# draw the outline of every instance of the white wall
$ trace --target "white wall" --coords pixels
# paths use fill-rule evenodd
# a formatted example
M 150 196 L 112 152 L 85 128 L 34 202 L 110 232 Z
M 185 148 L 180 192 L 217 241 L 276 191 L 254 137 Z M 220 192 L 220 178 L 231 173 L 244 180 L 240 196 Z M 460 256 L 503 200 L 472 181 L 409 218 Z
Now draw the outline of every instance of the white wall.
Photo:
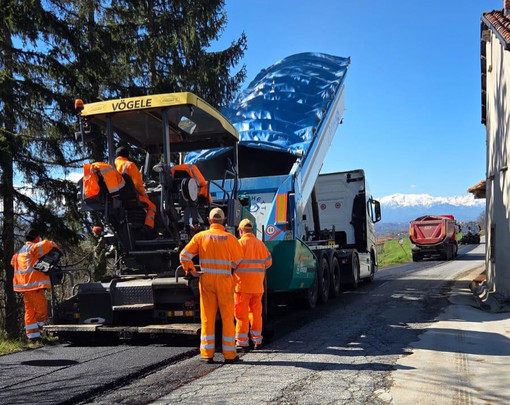
M 505 51 L 502 44 L 496 36 L 492 33 L 490 42 L 486 43 L 487 71 L 487 120 L 486 124 L 487 142 L 487 158 L 486 209 L 487 216 L 486 259 L 487 278 L 490 289 L 510 299 L 510 172 L 504 169 L 510 162 L 510 51 Z

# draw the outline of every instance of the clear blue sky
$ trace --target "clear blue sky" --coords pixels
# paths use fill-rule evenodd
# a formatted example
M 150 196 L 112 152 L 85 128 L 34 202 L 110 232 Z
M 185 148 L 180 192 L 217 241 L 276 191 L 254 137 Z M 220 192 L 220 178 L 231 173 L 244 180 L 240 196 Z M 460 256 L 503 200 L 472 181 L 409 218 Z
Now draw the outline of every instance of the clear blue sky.
M 248 48 L 242 62 L 246 65 L 248 76 L 243 88 L 264 68 L 287 56 L 302 52 L 322 52 L 340 56 L 351 56 L 352 62 L 346 80 L 346 109 L 343 123 L 339 128 L 323 166 L 323 173 L 360 168 L 365 169 L 372 193 L 378 198 L 395 193 L 426 193 L 436 196 L 467 195 L 466 190 L 485 177 L 485 127 L 481 124 L 480 65 L 480 18 L 483 12 L 503 8 L 503 0 L 436 0 L 422 1 L 400 0 L 316 0 L 311 2 L 298 0 L 226 0 L 226 11 L 229 22 L 217 47 L 225 46 L 245 31 L 248 39 Z

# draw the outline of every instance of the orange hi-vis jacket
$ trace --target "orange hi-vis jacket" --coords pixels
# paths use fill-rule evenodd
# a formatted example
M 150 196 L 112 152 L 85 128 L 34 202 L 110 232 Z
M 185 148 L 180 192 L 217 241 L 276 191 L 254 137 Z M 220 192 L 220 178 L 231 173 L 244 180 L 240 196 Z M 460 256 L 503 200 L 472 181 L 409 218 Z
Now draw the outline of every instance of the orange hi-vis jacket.
M 83 184 L 85 197 L 90 198 L 96 196 L 100 192 L 98 173 L 102 176 L 109 193 L 114 197 L 118 196 L 119 190 L 125 186 L 125 182 L 124 180 L 117 170 L 107 163 L 101 162 L 95 162 L 93 163 L 88 163 L 84 164 L 84 171 Z
M 146 192 L 141 174 L 136 165 L 136 164 L 130 161 L 124 157 L 120 156 L 116 158 L 115 163 L 117 171 L 121 174 L 128 174 L 133 181 L 139 200 L 147 204 L 146 213 L 145 224 L 151 228 L 153 228 L 155 219 L 156 211 L 156 207 L 154 203 L 150 200 L 146 193 Z
M 201 319 L 201 341 L 200 350 L 202 358 L 213 358 L 215 350 L 215 325 L 217 310 L 220 310 L 222 322 L 222 351 L 225 359 L 232 359 L 236 358 L 235 339 L 234 308 L 234 283 L 232 273 L 232 269 L 237 267 L 242 258 L 242 251 L 235 236 L 225 231 L 224 225 L 213 223 L 208 230 L 197 233 L 180 253 L 180 261 L 187 273 L 194 268 L 192 260 L 198 253 L 201 270 L 205 273 L 200 276 L 199 284 Z
M 197 182 L 199 189 L 199 195 L 201 195 L 208 200 L 212 201 L 212 197 L 208 193 L 207 183 L 204 177 L 196 165 L 190 164 L 179 164 L 181 165 L 176 165 L 171 168 L 172 179 L 174 178 L 177 172 L 181 171 L 186 173 Z
M 246 233 L 239 239 L 239 243 L 243 251 L 243 259 L 234 272 L 235 288 L 235 292 L 250 293 L 264 293 L 264 280 L 266 269 L 272 265 L 272 260 L 271 255 L 264 243 L 258 239 L 253 233 Z
M 124 157 L 120 156 L 115 159 L 115 164 L 117 171 L 121 174 L 128 174 L 133 181 L 136 190 L 139 195 L 145 196 L 146 192 L 143 181 L 142 176 L 138 168 L 135 163 L 130 161 Z
M 11 264 L 14 269 L 13 289 L 17 292 L 23 292 L 32 291 L 40 289 L 51 289 L 50 277 L 44 273 L 33 268 L 33 266 L 37 261 L 40 258 L 49 252 L 53 248 L 59 248 L 54 242 L 48 240 L 44 240 L 38 243 L 28 242 L 16 253 L 12 256 Z
M 198 232 L 180 253 L 180 261 L 186 271 L 191 271 L 194 267 L 192 259 L 198 253 L 201 271 L 207 274 L 232 276 L 232 269 L 236 268 L 239 263 L 242 259 L 242 252 L 235 236 L 225 231 L 225 227 L 220 224 L 212 223 L 209 230 Z

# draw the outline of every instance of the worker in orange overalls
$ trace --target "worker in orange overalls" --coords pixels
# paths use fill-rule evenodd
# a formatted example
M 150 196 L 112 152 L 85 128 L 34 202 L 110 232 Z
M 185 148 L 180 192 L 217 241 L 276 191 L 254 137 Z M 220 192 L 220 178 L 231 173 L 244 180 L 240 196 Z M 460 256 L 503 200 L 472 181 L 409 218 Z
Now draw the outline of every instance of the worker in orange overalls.
M 226 364 L 238 360 L 235 345 L 234 300 L 233 301 L 234 285 L 232 270 L 236 268 L 242 258 L 241 248 L 235 236 L 225 231 L 223 224 L 225 219 L 224 212 L 219 208 L 214 208 L 210 211 L 209 218 L 210 229 L 196 234 L 180 253 L 180 261 L 186 273 L 190 273 L 200 276 L 199 283 L 201 319 L 201 339 L 200 352 L 203 360 L 212 364 L 215 350 L 215 324 L 218 307 L 219 308 L 222 321 L 222 351 Z M 192 260 L 198 253 L 201 272 L 197 274 Z
M 46 289 L 51 289 L 50 277 L 46 274 L 33 268 L 37 260 L 58 246 L 54 242 L 47 240 L 41 240 L 39 234 L 35 229 L 31 229 L 26 235 L 26 243 L 18 252 L 14 254 L 11 261 L 11 265 L 14 269 L 13 287 L 14 291 L 22 293 L 25 307 L 25 331 L 29 342 L 34 342 L 40 339 L 40 332 L 47 321 L 48 315 L 48 303 L 44 291 Z
M 243 219 L 238 226 L 240 236 L 239 243 L 243 251 L 243 259 L 237 268 L 234 273 L 235 287 L 235 294 L 236 344 L 238 348 L 245 350 L 249 348 L 249 337 L 248 333 L 251 325 L 251 329 L 250 334 L 255 350 L 261 347 L 262 343 L 262 298 L 264 291 L 264 280 L 266 271 L 272 264 L 272 259 L 270 253 L 263 242 L 256 238 L 253 232 L 253 225 L 249 219 Z
M 156 206 L 147 196 L 143 181 L 142 176 L 136 164 L 128 160 L 129 158 L 129 149 L 126 147 L 119 147 L 116 151 L 115 167 L 120 174 L 128 174 L 133 181 L 139 200 L 147 204 L 146 211 L 145 225 L 151 229 L 154 229 L 154 222 L 156 211 Z

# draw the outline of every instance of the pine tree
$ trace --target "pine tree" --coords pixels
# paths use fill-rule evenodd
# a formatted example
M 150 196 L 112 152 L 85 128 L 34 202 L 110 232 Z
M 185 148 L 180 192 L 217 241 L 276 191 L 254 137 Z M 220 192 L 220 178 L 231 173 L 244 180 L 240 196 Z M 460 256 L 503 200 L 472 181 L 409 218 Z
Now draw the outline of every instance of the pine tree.
M 24 231 L 29 225 L 37 228 L 43 235 L 61 242 L 61 244 L 76 243 L 79 238 L 76 221 L 78 214 L 74 206 L 62 202 L 75 199 L 75 189 L 71 183 L 57 177 L 64 175 L 71 162 L 70 157 L 75 155 L 70 124 L 73 101 L 61 90 L 67 80 L 76 81 L 66 68 L 65 56 L 58 46 L 59 38 L 72 37 L 69 28 L 57 16 L 44 7 L 50 3 L 35 1 L 2 1 L 3 16 L 0 26 L 0 189 L 2 208 L 1 226 L 2 236 L 1 252 L 4 307 L 4 327 L 9 337 L 17 337 L 19 333 L 18 324 L 19 310 L 12 284 L 13 272 L 10 261 L 17 244 L 22 244 Z
M 86 150 L 77 150 L 74 140 L 75 120 L 72 101 L 79 97 L 88 102 L 117 97 L 124 97 L 163 92 L 192 91 L 216 107 L 224 106 L 233 98 L 245 76 L 245 66 L 231 76 L 246 48 L 246 38 L 244 34 L 227 49 L 217 52 L 207 52 L 213 41 L 218 39 L 227 21 L 222 0 L 128 1 L 80 0 L 3 0 L 1 7 L 3 18 L 0 22 L 0 206 L 3 215 L 0 219 L 2 241 L 0 245 L 5 317 L 2 325 L 10 337 L 17 337 L 19 309 L 12 288 L 13 271 L 10 261 L 23 230 L 30 224 L 65 247 L 78 243 L 82 232 L 81 216 L 76 207 L 76 188 L 69 182 L 60 178 L 70 167 L 79 167 L 84 159 L 100 160 L 105 158 L 104 142 L 89 143 Z M 32 191 L 28 192 L 26 185 L 31 185 Z M 18 182 L 26 187 L 15 187 Z
M 120 49 L 118 62 L 131 69 L 126 78 L 127 95 L 132 96 L 156 93 L 191 91 L 198 95 L 217 108 L 227 105 L 234 97 L 246 75 L 244 66 L 231 76 L 231 70 L 235 68 L 246 49 L 246 37 L 244 33 L 226 49 L 218 52 L 208 52 L 208 48 L 218 39 L 227 22 L 226 14 L 222 10 L 224 6 L 224 0 L 113 0 L 111 10 L 105 14 L 111 24 L 116 23 L 116 28 L 111 34 L 117 42 L 125 41 L 125 46 Z

